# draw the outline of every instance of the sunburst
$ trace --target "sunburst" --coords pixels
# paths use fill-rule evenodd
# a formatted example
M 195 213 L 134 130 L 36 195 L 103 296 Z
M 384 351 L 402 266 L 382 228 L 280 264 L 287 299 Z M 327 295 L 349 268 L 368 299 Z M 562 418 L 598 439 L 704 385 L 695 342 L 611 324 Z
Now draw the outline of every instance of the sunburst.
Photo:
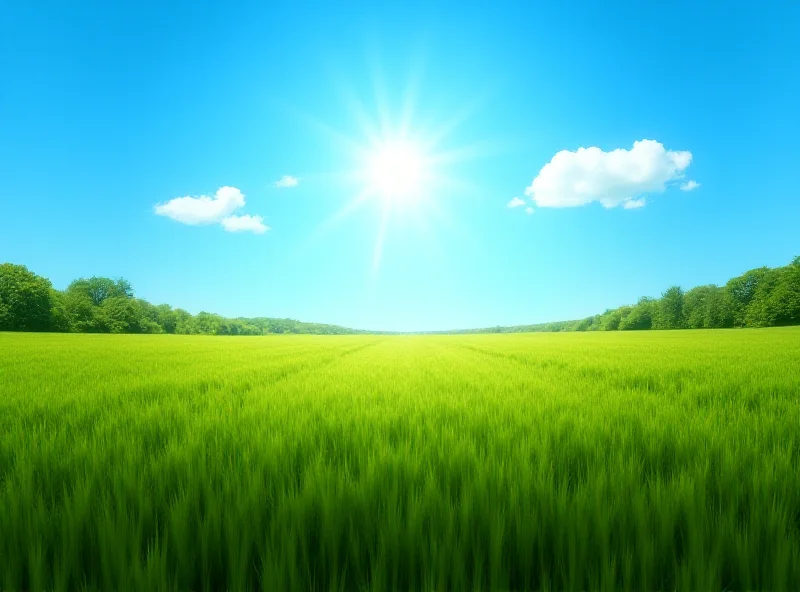
M 448 139 L 476 108 L 481 101 L 475 100 L 463 108 L 454 110 L 436 126 L 420 127 L 415 125 L 415 85 L 408 85 L 398 116 L 392 120 L 385 90 L 377 81 L 382 78 L 375 76 L 375 100 L 376 116 L 371 116 L 361 100 L 347 88 L 342 88 L 345 103 L 353 119 L 358 122 L 360 133 L 355 137 L 340 132 L 331 126 L 309 117 L 304 118 L 333 140 L 352 157 L 353 167 L 347 171 L 340 171 L 336 176 L 348 186 L 356 188 L 354 196 L 316 231 L 315 236 L 331 230 L 358 209 L 368 205 L 378 206 L 379 213 L 372 256 L 373 277 L 378 274 L 389 225 L 405 227 L 418 240 L 435 241 L 434 228 L 450 225 L 451 217 L 441 202 L 444 194 L 469 195 L 476 187 L 466 179 L 460 179 L 451 172 L 453 166 L 486 153 L 488 146 L 478 143 L 467 145 L 448 146 Z

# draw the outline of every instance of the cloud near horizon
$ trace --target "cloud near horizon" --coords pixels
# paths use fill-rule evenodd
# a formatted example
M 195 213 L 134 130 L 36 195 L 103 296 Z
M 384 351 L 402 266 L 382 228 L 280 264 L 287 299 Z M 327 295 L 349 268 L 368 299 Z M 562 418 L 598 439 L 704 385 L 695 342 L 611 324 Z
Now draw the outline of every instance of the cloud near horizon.
M 225 186 L 218 189 L 214 197 L 203 195 L 197 197 L 187 196 L 174 198 L 164 203 L 154 205 L 154 212 L 158 215 L 167 217 L 187 225 L 200 226 L 220 223 L 226 231 L 233 232 L 249 231 L 261 234 L 270 228 L 265 226 L 261 216 L 252 216 L 248 215 L 234 216 L 233 212 L 245 206 L 245 196 L 238 188 Z
M 275 187 L 280 188 L 287 188 L 296 187 L 299 183 L 299 178 L 289 175 L 284 175 L 281 179 L 275 182 Z
M 578 207 L 597 201 L 608 209 L 621 205 L 628 210 L 645 206 L 644 194 L 664 191 L 668 183 L 681 179 L 692 160 L 692 152 L 667 150 L 657 141 L 644 139 L 634 142 L 632 149 L 617 149 L 606 152 L 597 147 L 580 148 L 576 151 L 561 150 L 539 172 L 525 192 L 540 207 Z

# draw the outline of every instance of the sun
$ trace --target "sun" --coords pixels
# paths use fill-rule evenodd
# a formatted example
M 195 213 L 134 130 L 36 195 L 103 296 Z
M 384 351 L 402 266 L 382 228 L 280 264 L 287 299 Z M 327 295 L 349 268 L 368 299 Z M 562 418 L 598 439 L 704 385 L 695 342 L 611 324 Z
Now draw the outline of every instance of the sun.
M 387 201 L 404 203 L 418 201 L 424 193 L 427 174 L 425 158 L 419 146 L 413 142 L 405 140 L 391 140 L 381 142 L 370 151 L 367 166 L 367 175 L 371 191 Z
M 459 227 L 448 206 L 457 198 L 478 197 L 478 188 L 466 178 L 462 178 L 455 168 L 465 161 L 487 154 L 486 141 L 448 146 L 455 132 L 483 102 L 479 96 L 461 107 L 449 108 L 447 112 L 417 113 L 420 103 L 418 95 L 419 72 L 411 72 L 408 84 L 391 100 L 400 102 L 390 105 L 388 89 L 383 86 L 381 72 L 376 72 L 373 81 L 375 101 L 371 104 L 345 85 L 339 84 L 351 122 L 357 125 L 355 136 L 299 111 L 305 121 L 331 139 L 344 156 L 351 157 L 351 167 L 327 173 L 332 188 L 340 188 L 352 196 L 313 232 L 313 240 L 330 231 L 355 212 L 363 208 L 378 216 L 366 227 L 376 233 L 372 259 L 372 279 L 376 278 L 381 264 L 384 243 L 389 240 L 408 240 L 431 243 L 431 252 L 436 250 L 437 233 Z

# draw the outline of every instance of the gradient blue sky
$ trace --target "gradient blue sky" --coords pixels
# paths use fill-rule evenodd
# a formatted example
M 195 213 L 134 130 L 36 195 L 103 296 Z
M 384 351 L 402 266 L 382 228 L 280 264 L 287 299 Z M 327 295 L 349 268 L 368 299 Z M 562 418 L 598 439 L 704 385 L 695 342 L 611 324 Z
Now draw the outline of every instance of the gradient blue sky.
M 668 286 L 719 283 L 752 267 L 784 265 L 800 252 L 797 140 L 800 135 L 800 2 L 736 3 L 401 2 L 389 9 L 383 3 L 219 2 L 6 2 L 0 30 L 0 260 L 23 264 L 64 288 L 73 278 L 93 275 L 124 276 L 147 301 L 228 315 L 289 317 L 371 329 L 418 330 L 477 327 L 578 318 L 664 291 Z M 642 138 L 659 141 L 667 151 L 691 151 L 691 164 L 665 184 L 666 191 L 644 192 L 645 207 L 540 207 L 524 191 L 558 151 L 590 147 L 630 150 Z M 362 189 L 348 172 L 360 168 L 350 144 L 369 146 L 369 129 L 398 129 L 405 113 L 412 135 L 438 139 L 434 153 L 450 156 L 435 172 L 449 181 L 432 187 L 423 205 L 388 214 L 379 266 L 373 265 L 383 201 L 369 198 L 336 218 Z M 237 187 L 247 202 L 236 214 L 262 215 L 270 230 L 262 234 L 226 232 L 222 225 L 192 226 L 155 214 L 154 206 L 180 196 L 214 195 L 221 186 Z M 535 213 L 506 206 L 513 197 L 523 198 Z M 285 174 L 300 179 L 295 188 L 274 187 Z M 688 179 L 701 184 L 694 192 L 678 189 Z

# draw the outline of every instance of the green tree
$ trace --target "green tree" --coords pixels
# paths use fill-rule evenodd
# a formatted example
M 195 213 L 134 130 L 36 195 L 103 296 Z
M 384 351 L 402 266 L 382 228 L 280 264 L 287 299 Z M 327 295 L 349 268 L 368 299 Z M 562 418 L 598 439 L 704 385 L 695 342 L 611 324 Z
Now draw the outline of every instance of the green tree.
M 683 299 L 683 314 L 685 326 L 690 329 L 698 329 L 707 327 L 708 308 L 710 303 L 711 292 L 720 289 L 715 285 L 697 286 L 686 292 Z
M 133 291 L 130 283 L 121 278 L 114 280 L 107 278 L 94 276 L 87 279 L 82 278 L 74 281 L 67 287 L 67 292 L 73 294 L 81 294 L 87 296 L 95 306 L 99 306 L 108 298 L 133 298 Z
M 33 273 L 24 266 L 5 263 L 0 265 L 0 330 L 15 331 L 46 331 L 51 329 L 51 308 L 52 286 L 48 280 Z
M 179 308 L 173 311 L 176 325 L 175 333 L 180 334 L 196 334 L 199 332 L 194 318 L 189 312 Z
M 67 308 L 64 294 L 56 290 L 51 288 L 51 330 L 55 332 L 70 332 L 73 330 L 71 320 Z
M 141 314 L 141 310 L 136 301 L 131 298 L 116 296 L 105 298 L 100 307 L 99 316 L 106 331 L 112 333 L 141 333 L 141 328 L 140 322 Z
M 652 328 L 653 318 L 656 306 L 656 302 L 653 298 L 647 297 L 642 297 L 627 316 L 620 322 L 619 330 L 648 330 Z
M 62 298 L 71 330 L 83 333 L 91 333 L 102 332 L 105 330 L 99 314 L 99 307 L 95 306 L 90 298 L 87 294 L 77 291 L 65 291 Z
M 157 321 L 165 333 L 176 333 L 177 323 L 178 319 L 176 314 L 169 305 L 163 304 L 157 306 Z
M 786 267 L 781 275 L 780 280 L 774 289 L 771 296 L 772 304 L 772 308 L 775 312 L 774 321 L 774 325 L 800 325 L 800 257 L 796 257 L 790 265 Z
M 680 329 L 684 327 L 684 317 L 683 313 L 684 295 L 683 290 L 677 286 L 672 286 L 663 293 L 661 299 L 657 300 L 656 313 L 653 321 L 653 328 L 660 329 Z
M 208 334 L 212 335 L 221 334 L 223 318 L 215 314 L 202 311 L 195 316 L 194 320 L 197 327 L 197 331 L 201 334 Z
M 771 270 L 761 280 L 747 310 L 746 321 L 748 326 L 759 327 L 779 326 L 800 324 L 800 260 L 796 259 L 788 266 Z
M 601 323 L 601 330 L 606 331 L 615 331 L 620 329 L 620 326 L 624 320 L 630 313 L 633 307 L 627 306 L 608 311 L 604 314 Z
M 761 277 L 749 302 L 745 311 L 745 319 L 744 326 L 753 327 L 767 327 L 775 325 L 777 312 L 772 299 L 772 294 L 777 285 L 780 283 L 783 268 L 769 270 Z
M 727 288 L 721 288 L 714 286 L 707 295 L 706 300 L 705 321 L 704 326 L 707 328 L 730 328 L 734 326 L 734 308 L 732 300 L 728 292 Z
M 734 326 L 741 327 L 746 326 L 746 321 L 747 309 L 750 303 L 755 296 L 758 286 L 761 281 L 769 272 L 769 268 L 765 267 L 755 269 L 751 270 L 742 275 L 728 281 L 726 285 L 727 292 L 731 299 Z
M 134 299 L 138 309 L 139 317 L 138 321 L 140 333 L 155 334 L 165 332 L 158 321 L 160 316 L 158 307 L 142 299 Z

